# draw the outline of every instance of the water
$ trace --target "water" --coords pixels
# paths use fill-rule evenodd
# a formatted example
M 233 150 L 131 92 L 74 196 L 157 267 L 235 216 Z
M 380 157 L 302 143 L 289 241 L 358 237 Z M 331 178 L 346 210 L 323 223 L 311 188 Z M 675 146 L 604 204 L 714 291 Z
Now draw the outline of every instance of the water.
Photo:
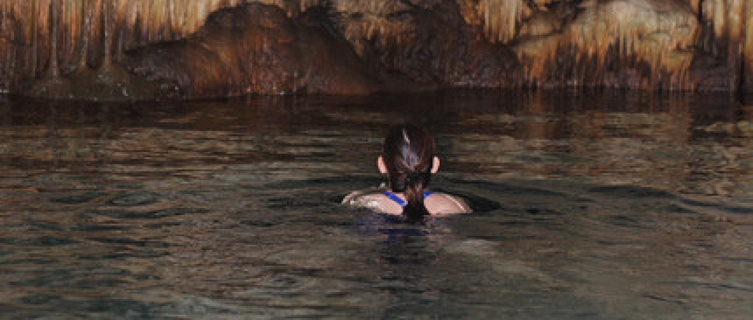
M 381 318 L 514 319 L 710 318 L 749 319 L 753 313 L 753 107 L 724 95 L 655 96 L 637 93 L 509 93 L 460 91 L 438 94 L 373 97 L 278 97 L 219 102 L 127 105 L 74 103 L 47 104 L 7 98 L 0 106 L 0 319 L 104 318 L 149 319 Z M 339 200 L 350 190 L 379 185 L 375 164 L 382 135 L 391 123 L 408 118 L 425 123 L 436 136 L 442 167 L 433 187 L 467 197 L 476 213 L 414 225 L 397 224 L 377 214 L 339 206 Z

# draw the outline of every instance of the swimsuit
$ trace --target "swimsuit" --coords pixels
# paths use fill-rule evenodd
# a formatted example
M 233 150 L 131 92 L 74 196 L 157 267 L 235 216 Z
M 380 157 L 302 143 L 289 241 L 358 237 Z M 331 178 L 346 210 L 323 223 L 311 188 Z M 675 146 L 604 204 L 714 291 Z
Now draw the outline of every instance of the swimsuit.
M 393 193 L 388 191 L 384 191 L 382 194 L 386 196 L 390 199 L 392 200 L 402 207 L 405 208 L 407 204 L 406 204 L 405 200 L 402 199 Z M 430 191 L 425 191 L 423 194 L 424 199 L 435 192 Z

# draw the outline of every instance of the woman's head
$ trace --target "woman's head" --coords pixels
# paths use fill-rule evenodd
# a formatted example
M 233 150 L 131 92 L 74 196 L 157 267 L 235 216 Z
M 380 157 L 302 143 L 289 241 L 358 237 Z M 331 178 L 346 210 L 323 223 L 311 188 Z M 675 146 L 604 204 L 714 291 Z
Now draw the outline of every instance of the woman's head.
M 423 127 L 413 124 L 394 125 L 389 131 L 383 143 L 382 155 L 379 157 L 378 164 L 380 171 L 388 175 L 391 189 L 396 192 L 404 192 L 407 204 L 403 212 L 409 220 L 417 220 L 428 214 L 423 202 L 423 192 L 430 182 L 431 174 L 437 172 L 439 165 L 439 159 L 434 156 L 435 147 L 433 139 Z

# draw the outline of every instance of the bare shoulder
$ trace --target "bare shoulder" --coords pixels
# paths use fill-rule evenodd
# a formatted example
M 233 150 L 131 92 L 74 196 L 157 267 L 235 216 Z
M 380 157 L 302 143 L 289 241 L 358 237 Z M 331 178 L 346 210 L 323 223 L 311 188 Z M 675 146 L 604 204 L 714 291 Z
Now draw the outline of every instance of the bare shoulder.
M 383 194 L 384 188 L 371 188 L 373 189 L 358 190 L 350 193 L 343 198 L 342 203 L 353 207 L 369 209 L 381 213 L 398 215 L 402 213 L 403 207 Z M 436 192 L 427 196 L 424 200 L 424 204 L 429 212 L 434 216 L 447 216 L 451 215 L 471 213 L 472 209 L 463 198 L 445 193 Z
M 472 209 L 462 197 L 460 197 L 444 193 L 434 193 L 425 199 L 425 204 L 428 210 L 434 215 L 440 216 L 471 213 Z
M 391 214 L 400 214 L 402 211 L 402 207 L 392 202 L 382 194 L 383 188 L 379 189 L 375 187 L 370 189 L 360 190 L 354 191 L 345 196 L 341 203 L 343 204 L 359 208 L 365 208 L 373 211 Z
M 376 190 L 372 189 L 366 189 L 362 190 L 356 190 L 351 192 L 344 197 L 341 203 L 346 205 L 357 206 L 360 202 L 371 200 L 376 194 Z

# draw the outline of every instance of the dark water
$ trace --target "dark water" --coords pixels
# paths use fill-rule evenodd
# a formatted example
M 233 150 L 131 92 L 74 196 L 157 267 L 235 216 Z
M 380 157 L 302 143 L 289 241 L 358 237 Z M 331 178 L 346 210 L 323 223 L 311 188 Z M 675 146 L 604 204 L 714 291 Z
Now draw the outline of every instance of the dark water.
M 273 318 L 624 319 L 749 319 L 753 313 L 753 106 L 725 96 L 653 96 L 635 93 L 551 94 L 453 92 L 440 94 L 360 98 L 264 98 L 223 102 L 128 105 L 72 103 L 46 104 L 8 98 L 0 107 L 0 319 L 42 318 L 257 319 Z M 396 224 L 379 215 L 339 206 L 339 199 L 350 190 L 378 185 L 375 163 L 382 136 L 389 124 L 408 118 L 424 123 L 436 136 L 443 165 L 433 187 L 466 196 L 477 212 L 416 226 Z

